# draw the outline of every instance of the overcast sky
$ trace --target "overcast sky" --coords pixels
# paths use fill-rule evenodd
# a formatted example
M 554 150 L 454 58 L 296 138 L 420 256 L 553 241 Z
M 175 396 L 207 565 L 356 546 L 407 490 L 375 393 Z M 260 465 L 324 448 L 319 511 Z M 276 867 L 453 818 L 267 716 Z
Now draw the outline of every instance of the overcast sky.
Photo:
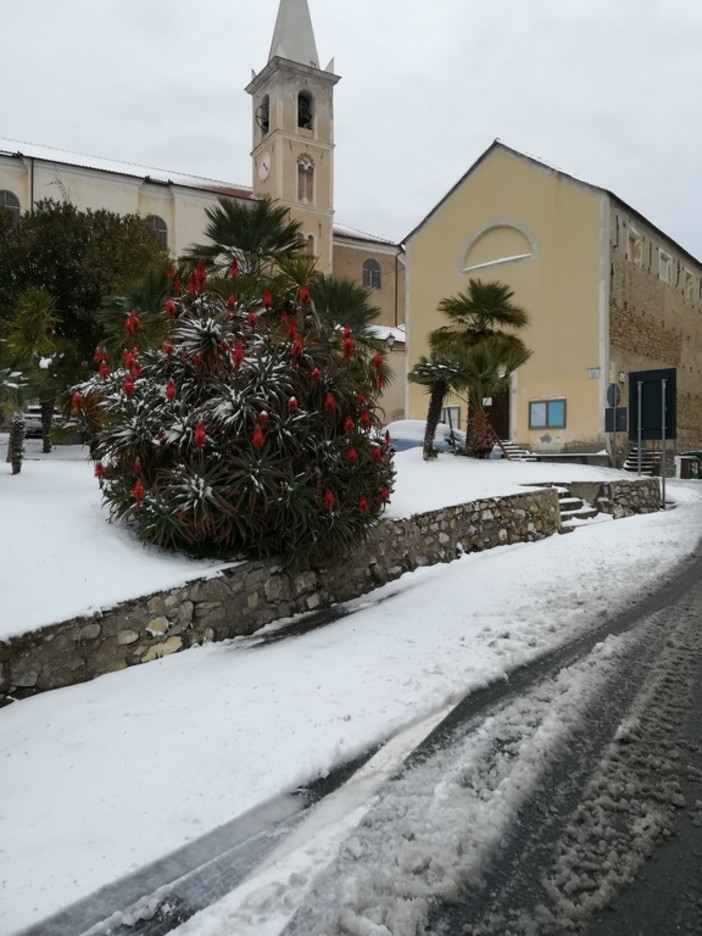
M 702 2 L 696 0 L 396 0 L 309 0 L 322 66 L 335 57 L 335 70 L 342 78 L 336 89 L 336 219 L 387 238 L 402 239 L 452 186 L 496 137 L 573 175 L 614 191 L 698 258 L 702 258 L 700 199 L 702 192 Z M 3 42 L 0 57 L 0 137 L 251 185 L 251 104 L 243 87 L 266 63 L 278 6 L 273 0 L 0 0 Z

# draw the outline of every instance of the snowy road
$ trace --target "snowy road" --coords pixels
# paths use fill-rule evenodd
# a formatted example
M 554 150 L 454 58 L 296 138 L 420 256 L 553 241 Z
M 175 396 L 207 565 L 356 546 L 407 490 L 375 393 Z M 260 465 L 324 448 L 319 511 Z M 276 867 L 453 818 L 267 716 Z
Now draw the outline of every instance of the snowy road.
M 599 933 L 597 916 L 632 879 L 660 840 L 671 836 L 677 813 L 690 805 L 693 819 L 702 819 L 700 775 L 693 770 L 685 726 L 702 660 L 702 560 L 695 560 L 677 580 L 636 608 L 566 646 L 521 667 L 508 678 L 470 695 L 443 718 L 438 714 L 404 732 L 345 776 L 332 777 L 325 788 L 278 800 L 190 847 L 188 871 L 182 854 L 169 857 L 84 903 L 82 907 L 30 931 L 33 935 L 124 934 L 206 936 L 223 933 L 298 936 L 412 936 L 416 934 L 492 936 L 556 936 L 565 932 Z M 690 901 L 677 933 L 702 933 L 701 908 Z M 642 927 L 626 930 L 620 917 L 611 933 L 657 933 Z M 130 894 L 148 894 L 130 905 Z

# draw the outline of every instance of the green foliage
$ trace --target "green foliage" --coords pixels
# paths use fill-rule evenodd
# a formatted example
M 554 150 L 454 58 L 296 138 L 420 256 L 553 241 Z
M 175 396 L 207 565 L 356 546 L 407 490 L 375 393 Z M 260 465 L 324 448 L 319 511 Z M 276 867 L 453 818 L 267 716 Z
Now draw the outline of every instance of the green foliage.
M 445 399 L 449 392 L 457 390 L 465 386 L 466 379 L 461 359 L 445 354 L 435 354 L 429 359 L 423 355 L 408 376 L 408 380 L 424 387 L 430 397 L 423 443 L 423 456 L 425 460 L 437 456 L 433 443 Z
M 76 392 L 76 411 L 93 422 L 93 451 L 105 498 L 113 514 L 131 524 L 144 541 L 200 555 L 284 555 L 292 562 L 322 561 L 343 555 L 360 542 L 382 511 L 392 489 L 393 471 L 391 454 L 378 435 L 377 399 L 382 385 L 383 357 L 366 355 L 352 333 L 327 324 L 316 312 L 305 287 L 274 292 L 262 291 L 255 305 L 225 298 L 219 282 L 217 291 L 206 288 L 204 263 L 191 275 L 186 292 L 175 293 L 164 312 L 142 314 L 129 341 L 137 344 L 152 315 L 169 325 L 165 345 L 151 350 L 126 349 L 119 367 L 100 360 L 101 372 Z M 231 293 L 239 292 L 239 282 L 230 281 Z

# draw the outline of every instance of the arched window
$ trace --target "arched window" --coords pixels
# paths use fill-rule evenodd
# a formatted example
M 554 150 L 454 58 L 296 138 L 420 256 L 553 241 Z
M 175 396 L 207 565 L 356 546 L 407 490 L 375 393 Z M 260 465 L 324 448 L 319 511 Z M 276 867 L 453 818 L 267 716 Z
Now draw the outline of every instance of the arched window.
M 379 263 L 373 259 L 369 259 L 363 262 L 362 273 L 362 280 L 364 287 L 381 289 L 381 269 Z
M 302 154 L 298 160 L 298 199 L 301 203 L 310 204 L 314 202 L 314 160 L 307 154 Z
M 312 95 L 307 91 L 301 91 L 298 95 L 298 128 L 313 130 L 314 114 L 314 100 Z
M 21 212 L 19 199 L 11 192 L 7 190 L 0 190 L 0 208 L 4 208 L 12 213 L 16 221 L 18 221 L 20 217 Z
M 305 248 L 304 252 L 310 255 L 315 255 L 315 241 L 314 236 L 311 234 L 306 237 L 305 242 Z
M 256 121 L 264 134 L 268 132 L 270 127 L 270 99 L 267 93 L 263 98 L 261 103 L 256 112 Z
M 168 250 L 168 231 L 166 223 L 161 217 L 154 215 L 149 215 L 145 220 L 148 227 L 155 231 L 159 238 L 160 243 L 163 250 Z

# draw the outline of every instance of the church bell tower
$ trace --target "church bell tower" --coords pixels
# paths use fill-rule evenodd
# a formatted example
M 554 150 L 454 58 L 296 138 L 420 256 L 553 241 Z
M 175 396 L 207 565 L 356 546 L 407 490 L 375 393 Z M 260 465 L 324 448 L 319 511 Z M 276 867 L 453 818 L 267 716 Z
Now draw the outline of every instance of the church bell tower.
M 306 241 L 308 251 L 318 257 L 317 270 L 329 274 L 332 269 L 334 124 L 333 119 L 333 91 L 339 78 L 333 72 L 333 59 L 325 69 L 321 69 L 307 0 L 281 0 L 267 64 L 261 72 L 254 74 L 246 90 L 252 96 L 253 116 L 253 195 L 269 197 L 289 209 L 291 217 L 302 222 L 301 232 Z

